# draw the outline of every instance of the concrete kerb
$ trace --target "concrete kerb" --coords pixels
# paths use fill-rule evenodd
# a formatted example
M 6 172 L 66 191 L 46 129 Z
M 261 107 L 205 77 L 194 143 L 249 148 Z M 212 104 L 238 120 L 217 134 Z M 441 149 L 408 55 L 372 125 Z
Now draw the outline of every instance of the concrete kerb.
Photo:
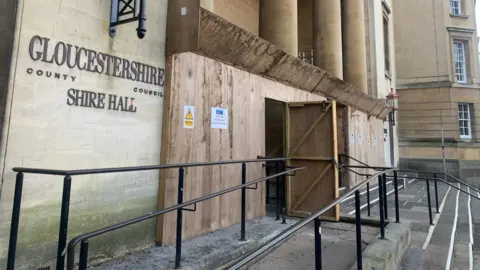
M 408 221 L 400 223 L 390 223 L 385 230 L 386 239 L 380 239 L 380 235 L 378 235 L 378 239 L 370 244 L 362 253 L 362 257 L 363 269 L 379 269 L 394 270 L 398 269 L 402 261 L 410 247 L 411 235 L 411 223 Z M 357 269 L 356 264 L 351 269 Z

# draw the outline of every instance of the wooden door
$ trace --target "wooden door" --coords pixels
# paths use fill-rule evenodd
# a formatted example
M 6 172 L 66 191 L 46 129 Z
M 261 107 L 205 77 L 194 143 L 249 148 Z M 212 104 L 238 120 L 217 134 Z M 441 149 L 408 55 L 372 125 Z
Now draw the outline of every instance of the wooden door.
M 286 111 L 286 150 L 287 156 L 292 158 L 288 165 L 298 167 L 306 167 L 306 169 L 301 171 L 297 171 L 295 175 L 288 177 L 287 202 L 287 207 L 289 215 L 302 217 L 310 215 L 328 204 L 333 200 L 338 197 L 338 172 L 332 159 L 337 162 L 336 101 L 320 102 L 288 103 Z M 337 206 L 326 212 L 322 217 L 333 220 L 339 220 L 339 207 Z

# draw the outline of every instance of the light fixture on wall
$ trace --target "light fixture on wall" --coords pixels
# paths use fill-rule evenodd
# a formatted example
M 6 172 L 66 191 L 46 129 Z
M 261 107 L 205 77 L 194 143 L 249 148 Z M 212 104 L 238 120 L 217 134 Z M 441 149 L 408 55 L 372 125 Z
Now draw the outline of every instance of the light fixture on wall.
M 389 121 L 392 122 L 393 125 L 395 125 L 395 111 L 399 110 L 398 109 L 398 96 L 393 90 L 393 88 L 391 88 L 391 92 L 386 96 L 386 101 L 387 105 L 391 110 L 391 112 L 389 114 Z
M 146 29 L 145 22 L 146 24 L 146 0 L 111 0 L 111 11 L 109 31 L 110 36 L 113 37 L 116 35 L 116 26 L 127 23 L 138 21 L 138 26 L 136 29 L 138 38 L 142 39 L 145 37 Z

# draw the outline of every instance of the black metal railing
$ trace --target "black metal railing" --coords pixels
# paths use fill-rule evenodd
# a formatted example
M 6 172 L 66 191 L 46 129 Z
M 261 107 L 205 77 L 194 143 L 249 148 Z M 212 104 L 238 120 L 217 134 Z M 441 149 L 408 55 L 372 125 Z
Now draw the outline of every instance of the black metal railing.
M 61 170 L 26 168 L 13 168 L 13 171 L 17 173 L 16 178 L 12 215 L 7 265 L 7 270 L 13 270 L 15 265 L 15 260 L 22 196 L 24 178 L 24 174 L 34 174 L 64 176 L 58 241 L 56 268 L 58 270 L 63 270 L 65 265 L 70 202 L 72 176 L 127 172 L 155 170 L 170 169 L 179 168 L 178 205 L 183 205 L 169 211 L 177 210 L 177 243 L 180 247 L 177 257 L 181 258 L 181 233 L 182 211 L 189 211 L 189 209 L 184 209 L 183 206 L 192 204 L 190 200 L 189 204 L 183 203 L 183 190 L 184 172 L 185 168 L 207 166 L 235 164 L 241 164 L 242 168 L 242 184 L 235 189 L 222 193 L 224 194 L 242 188 L 241 215 L 241 240 L 245 238 L 246 200 L 246 190 L 253 184 L 275 178 L 278 184 L 289 172 L 293 172 L 299 169 L 291 169 L 287 170 L 286 162 L 289 158 L 265 158 L 259 157 L 256 159 L 223 161 L 160 165 L 128 167 L 108 168 L 73 170 Z M 255 180 L 247 184 L 246 179 L 246 164 L 251 163 L 262 163 L 265 162 L 277 162 L 277 168 L 281 168 L 282 172 L 277 174 L 260 179 Z M 147 219 L 146 216 L 139 217 L 137 221 L 131 219 L 125 226 Z M 88 242 L 82 242 L 81 253 L 86 254 L 88 247 Z M 160 215 L 164 209 L 151 214 Z M 176 259 L 176 260 L 176 266 L 181 261 Z M 283 207 L 286 208 L 284 200 Z M 278 214 L 281 209 L 277 209 Z M 277 204 L 278 208 L 282 206 Z
M 355 195 L 356 223 L 356 237 L 357 259 L 357 268 L 362 270 L 362 265 L 361 246 L 362 242 L 361 237 L 361 222 L 360 199 L 360 194 L 359 189 L 363 187 L 377 178 L 379 187 L 380 207 L 380 226 L 381 238 L 385 239 L 385 217 L 383 213 L 384 208 L 383 203 L 383 186 L 384 184 L 383 177 L 386 173 L 393 172 L 395 176 L 396 176 L 395 169 L 388 169 L 374 174 L 369 178 L 358 184 L 343 195 L 332 201 L 332 202 L 315 213 L 307 217 L 293 225 L 283 232 L 259 248 L 249 254 L 230 267 L 228 269 L 239 269 L 243 267 L 247 264 L 275 246 L 312 221 L 314 221 L 315 257 L 315 269 L 321 269 L 322 262 L 321 241 L 321 225 L 320 216 L 333 207 L 340 203 L 353 194 Z M 398 200 L 398 193 L 396 193 L 396 200 Z M 395 177 L 395 181 L 397 181 L 397 177 Z M 395 211 L 399 211 L 398 207 Z
M 429 223 L 433 226 L 432 208 L 430 186 L 430 181 L 434 181 L 434 185 L 437 213 L 439 212 L 438 203 L 438 186 L 437 182 L 441 182 L 475 198 L 480 200 L 480 197 L 462 189 L 436 176 L 443 173 L 425 172 L 406 170 L 400 170 L 392 168 L 363 165 L 347 165 L 339 164 L 338 170 L 346 169 L 360 175 L 367 176 L 367 179 L 361 182 L 347 192 L 317 212 L 298 222 L 259 248 L 246 255 L 240 260 L 229 268 L 233 270 L 242 268 L 266 252 L 273 248 L 310 222 L 314 220 L 314 229 L 315 269 L 322 269 L 321 224 L 320 216 L 333 207 L 341 203 L 354 194 L 355 198 L 356 247 L 357 259 L 357 269 L 363 269 L 362 255 L 361 222 L 360 193 L 360 188 L 366 186 L 367 192 L 368 215 L 370 216 L 370 195 L 369 188 L 370 184 L 373 180 L 378 179 L 378 191 L 380 230 L 380 238 L 385 240 L 385 232 L 386 220 L 388 220 L 387 197 L 386 189 L 387 183 L 387 174 L 392 173 L 394 189 L 395 203 L 395 222 L 399 224 L 400 218 L 398 175 L 399 172 L 413 172 L 417 174 L 416 176 L 402 176 L 406 179 L 425 180 L 427 192 Z M 479 190 L 464 182 L 448 174 L 444 174 L 453 180 L 470 188 L 478 192 Z M 376 172 L 369 175 L 356 172 L 352 168 L 370 169 Z M 419 177 L 418 173 L 428 174 L 432 174 L 433 177 Z

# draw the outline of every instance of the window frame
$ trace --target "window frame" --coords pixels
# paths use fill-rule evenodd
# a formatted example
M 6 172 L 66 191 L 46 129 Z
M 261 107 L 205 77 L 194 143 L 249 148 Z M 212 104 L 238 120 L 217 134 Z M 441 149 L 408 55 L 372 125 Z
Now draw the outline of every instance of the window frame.
M 457 16 L 462 16 L 463 14 L 463 5 L 462 0 L 450 0 L 450 15 Z M 458 3 L 458 7 L 454 7 L 454 3 Z M 458 13 L 455 13 L 455 10 L 458 10 Z
M 467 51 L 469 46 L 468 41 L 463 40 L 459 39 L 454 39 L 452 44 L 453 46 L 453 68 L 455 80 L 456 83 L 465 84 L 469 83 L 468 82 L 468 68 L 469 60 L 468 58 L 469 56 Z M 458 50 L 460 47 L 462 50 L 461 54 L 462 61 L 459 57 Z M 458 73 L 456 69 L 463 69 L 463 73 Z M 461 76 L 463 76 L 463 80 L 458 79 Z M 460 67 L 456 67 L 458 63 Z
M 458 118 L 459 130 L 460 138 L 463 139 L 471 139 L 472 137 L 472 124 L 471 105 L 468 103 L 458 103 Z M 468 130 L 468 135 L 462 135 L 462 128 Z M 462 111 L 463 113 L 467 112 L 467 117 L 465 118 L 461 117 Z M 462 126 L 461 122 L 466 122 L 466 126 Z M 463 109 L 467 108 L 466 109 L 466 110 Z

